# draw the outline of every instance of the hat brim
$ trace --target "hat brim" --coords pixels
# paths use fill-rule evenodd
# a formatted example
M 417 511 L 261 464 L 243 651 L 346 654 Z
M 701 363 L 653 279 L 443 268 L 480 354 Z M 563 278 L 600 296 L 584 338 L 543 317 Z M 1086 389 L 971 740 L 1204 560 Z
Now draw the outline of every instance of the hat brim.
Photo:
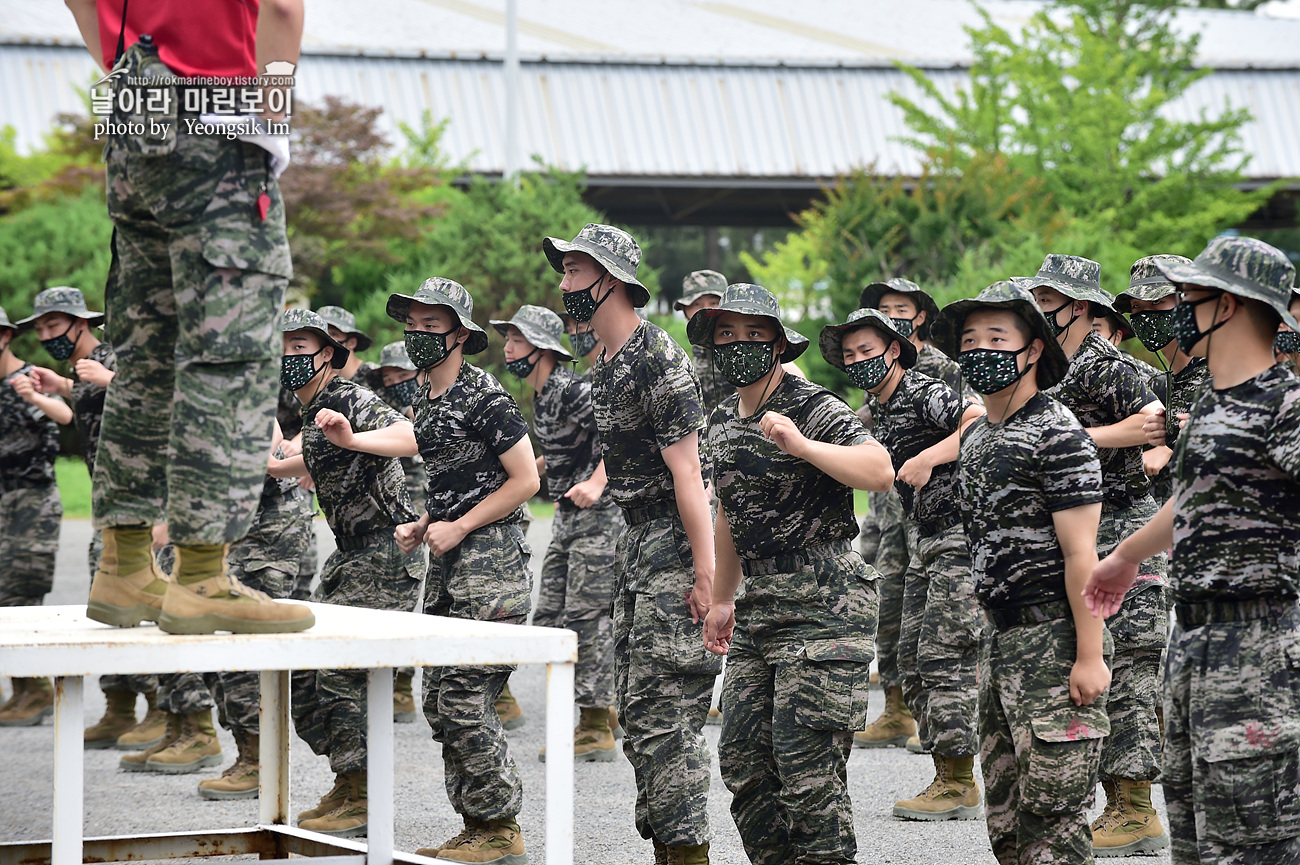
M 686 307 L 690 305 L 706 295 L 712 295 L 721 299 L 723 296 L 723 290 L 715 289 L 706 289 L 682 297 L 675 301 L 673 305 L 674 310 L 679 311 L 684 311 Z
M 543 249 L 550 264 L 557 273 L 563 273 L 563 257 L 566 253 L 576 251 L 588 254 L 604 267 L 610 274 L 627 286 L 629 299 L 633 306 L 638 308 L 643 307 L 650 301 L 650 291 L 637 280 L 634 273 L 629 273 L 621 263 L 615 261 L 604 248 L 580 238 L 570 241 L 547 236 L 543 241 Z
M 1154 281 L 1144 280 L 1133 284 L 1124 292 L 1116 296 L 1114 303 L 1115 310 L 1120 313 L 1127 314 L 1132 313 L 1132 300 L 1155 303 L 1175 293 L 1176 289 L 1174 285 L 1165 279 Z
M 781 329 L 787 343 L 787 347 L 780 357 L 782 363 L 792 362 L 802 355 L 807 349 L 810 343 L 808 338 L 783 324 L 780 319 L 766 311 L 746 305 L 733 305 L 733 308 L 716 307 L 702 310 L 690 319 L 687 326 L 688 340 L 694 345 L 713 347 L 713 336 L 716 320 L 723 312 L 734 312 L 738 314 L 760 316 L 775 322 Z
M 927 312 L 927 320 L 925 326 L 932 325 L 939 315 L 940 310 L 938 304 L 929 293 L 922 289 L 917 291 L 910 291 L 883 283 L 872 283 L 863 288 L 859 300 L 859 308 L 878 308 L 881 297 L 887 293 L 894 293 L 906 296 L 918 295 L 921 300 L 921 310 Z M 928 338 L 926 334 L 921 334 L 922 339 Z
M 574 361 L 574 356 L 548 334 L 529 323 L 510 320 L 490 320 L 489 324 L 499 333 L 503 336 L 508 336 L 508 328 L 513 327 L 519 330 L 526 340 L 535 348 L 552 351 L 562 356 L 563 360 Z
M 1046 320 L 1038 306 L 1025 300 L 983 301 L 973 298 L 968 298 L 950 304 L 942 310 L 934 328 L 933 344 L 954 360 L 958 360 L 961 328 L 970 313 L 983 309 L 1007 310 L 1016 314 L 1029 326 L 1031 337 L 1041 340 L 1044 345 L 1044 350 L 1037 363 L 1037 383 L 1040 390 L 1047 390 L 1063 380 L 1069 366 L 1069 360 L 1049 328 Z
M 1221 290 L 1231 294 L 1264 303 L 1280 315 L 1284 323 L 1293 330 L 1300 331 L 1300 324 L 1289 310 L 1289 304 L 1297 295 L 1293 288 L 1284 298 L 1279 298 L 1253 284 L 1233 279 L 1232 274 L 1211 272 L 1194 261 L 1188 264 L 1178 264 L 1168 265 L 1157 263 L 1157 268 L 1176 286 L 1192 285 Z
M 386 313 L 394 320 L 405 325 L 411 302 L 417 302 L 434 306 L 446 306 L 452 311 L 460 325 L 471 332 L 463 346 L 463 354 L 471 355 L 480 353 L 488 348 L 488 337 L 486 331 L 472 320 L 461 307 L 444 294 L 434 291 L 428 291 L 424 297 L 418 297 L 394 293 L 390 295 L 386 304 Z
M 333 369 L 340 369 L 346 364 L 351 351 L 332 337 L 327 331 L 313 325 L 293 325 L 285 322 L 282 326 L 282 333 L 287 334 L 302 331 L 307 331 L 317 335 L 328 345 L 334 348 L 330 364 Z
M 824 326 L 818 337 L 819 349 L 824 359 L 831 365 L 844 371 L 845 367 L 842 355 L 842 342 L 844 333 L 866 327 L 873 328 L 889 341 L 897 341 L 900 345 L 899 364 L 905 369 L 911 369 L 915 364 L 919 354 L 914 344 L 891 327 L 887 328 L 876 320 L 865 318 L 849 322 Z
M 1116 311 L 1113 297 L 1103 290 L 1089 286 L 1081 286 L 1049 276 L 1035 276 L 1022 279 L 1022 284 L 1032 292 L 1034 288 L 1045 286 L 1053 289 L 1073 301 L 1085 301 L 1096 304 L 1112 312 Z
M 101 327 L 105 319 L 105 314 L 84 310 L 54 309 L 48 309 L 19 320 L 12 326 L 19 331 L 28 329 L 39 317 L 52 313 L 58 313 L 67 315 L 87 321 L 91 327 Z

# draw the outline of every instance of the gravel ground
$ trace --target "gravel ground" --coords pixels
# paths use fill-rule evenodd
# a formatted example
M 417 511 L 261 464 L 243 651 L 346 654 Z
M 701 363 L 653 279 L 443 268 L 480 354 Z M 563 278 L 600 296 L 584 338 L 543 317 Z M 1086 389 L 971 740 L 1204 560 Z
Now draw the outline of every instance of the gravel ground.
M 890 817 L 893 801 L 917 793 L 933 776 L 929 760 L 898 749 L 854 750 L 848 769 L 861 862 L 993 865 L 983 822 L 911 823 Z M 213 802 L 197 798 L 197 781 L 220 774 L 216 767 L 194 775 L 172 776 L 119 772 L 120 751 L 85 751 L 85 833 L 91 836 L 243 827 L 257 821 L 257 801 Z M 631 823 L 635 791 L 631 767 L 621 755 L 614 763 L 576 765 L 575 846 L 577 864 L 652 862 L 651 846 L 637 837 Z M 461 827 L 444 793 L 440 749 L 431 739 L 427 725 L 423 721 L 396 726 L 396 839 L 399 849 L 409 850 L 445 840 Z M 40 727 L 0 729 L 3 758 L 0 762 L 0 842 L 48 837 L 52 806 L 53 729 L 49 719 Z M 536 757 L 543 744 L 544 667 L 526 665 L 512 677 L 512 688 L 528 716 L 528 724 L 508 734 L 525 783 L 525 806 L 520 818 L 533 863 L 544 863 L 544 765 Z M 84 557 L 90 531 L 87 521 L 65 520 L 55 586 L 47 604 L 83 604 L 88 585 Z M 731 797 L 721 781 L 714 757 L 709 806 L 714 835 L 711 857 L 715 865 L 742 865 L 747 861 L 728 810 Z M 295 738 L 292 750 L 292 813 L 313 806 L 333 781 L 326 762 Z M 537 567 L 549 536 L 549 521 L 538 520 L 529 529 Z M 96 721 L 104 708 L 102 693 L 91 683 L 86 690 L 86 725 Z M 323 560 L 332 543 L 323 522 L 317 521 Z M 716 753 L 719 727 L 705 727 L 705 737 Z M 222 744 L 231 762 L 235 751 L 233 740 L 222 730 Z M 1168 856 L 1144 858 L 1142 862 L 1168 862 Z

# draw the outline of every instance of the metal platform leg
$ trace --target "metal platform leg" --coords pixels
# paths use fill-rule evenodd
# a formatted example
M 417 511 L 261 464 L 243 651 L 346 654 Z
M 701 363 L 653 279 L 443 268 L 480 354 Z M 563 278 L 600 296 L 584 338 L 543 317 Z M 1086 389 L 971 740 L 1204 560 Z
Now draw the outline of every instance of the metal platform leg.
M 54 750 L 55 754 L 53 822 L 51 865 L 81 865 L 82 859 L 84 777 L 83 772 L 84 750 L 84 678 L 80 676 L 55 678 Z
M 394 741 L 393 694 L 393 670 L 389 668 L 368 669 L 367 739 L 368 835 L 368 865 L 394 865 Z
M 290 712 L 290 671 L 271 671 L 260 672 L 259 806 L 259 821 L 264 824 L 287 824 L 290 805 L 289 782 Z
M 572 725 L 573 721 L 575 668 L 573 663 L 547 665 L 546 762 L 546 861 L 551 865 L 570 865 L 573 861 L 573 804 L 574 774 Z

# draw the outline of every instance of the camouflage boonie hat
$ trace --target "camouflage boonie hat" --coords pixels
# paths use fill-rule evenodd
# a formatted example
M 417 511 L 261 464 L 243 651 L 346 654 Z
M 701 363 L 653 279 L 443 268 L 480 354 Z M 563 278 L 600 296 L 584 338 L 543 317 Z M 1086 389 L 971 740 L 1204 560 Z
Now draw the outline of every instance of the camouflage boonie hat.
M 918 338 L 925 340 L 929 340 L 930 328 L 939 315 L 939 307 L 931 295 L 913 282 L 903 278 L 895 277 L 883 282 L 873 282 L 864 287 L 860 295 L 859 306 L 865 308 L 878 308 L 880 301 L 884 294 L 893 293 L 908 295 L 916 295 L 919 300 L 918 310 L 926 312 L 926 321 L 917 331 Z
M 412 301 L 430 305 L 450 307 L 462 326 L 471 332 L 464 345 L 463 354 L 468 355 L 480 353 L 488 347 L 488 338 L 485 330 L 472 321 L 473 299 L 465 288 L 455 281 L 440 277 L 431 277 L 423 282 L 414 295 L 390 294 L 385 310 L 392 319 L 404 324 Z
M 612 275 L 627 286 L 629 299 L 634 307 L 644 307 L 649 301 L 649 292 L 636 278 L 636 272 L 641 262 L 642 253 L 640 247 L 630 234 L 616 227 L 604 224 L 588 223 L 571 242 L 548 236 L 543 241 L 543 249 L 551 265 L 556 272 L 563 273 L 563 257 L 566 252 L 577 251 L 590 255 Z
M 530 344 L 537 348 L 555 352 L 568 361 L 574 360 L 572 354 L 563 348 L 564 324 L 559 315 L 550 309 L 534 305 L 523 305 L 510 320 L 490 320 L 490 324 L 503 336 L 508 335 L 509 327 L 515 326 Z
M 326 321 L 316 312 L 300 308 L 290 308 L 284 312 L 281 329 L 282 333 L 290 333 L 304 330 L 313 332 L 334 349 L 330 365 L 335 369 L 340 369 L 346 364 L 350 351 L 330 335 Z
M 1132 300 L 1140 300 L 1146 302 L 1156 302 L 1175 293 L 1176 288 L 1158 267 L 1159 263 L 1172 264 L 1190 264 L 1191 260 L 1182 256 L 1165 254 L 1145 257 L 1135 262 L 1131 267 L 1129 288 L 1116 297 L 1114 305 L 1118 312 L 1127 314 L 1132 312 Z
M 355 337 L 357 341 L 356 351 L 360 352 L 369 348 L 372 343 L 372 339 L 357 329 L 354 315 L 342 307 L 336 306 L 325 306 L 315 310 L 327 324 L 336 328 L 349 336 Z
M 386 344 L 381 350 L 379 364 L 380 368 L 388 367 L 400 369 L 407 371 L 416 371 L 417 369 L 407 354 L 404 340 Z
M 1048 254 L 1035 277 L 1029 279 L 1030 289 L 1045 285 L 1054 289 L 1070 299 L 1090 301 L 1108 310 L 1114 310 L 1113 298 L 1100 288 L 1100 265 L 1096 262 L 1082 257 L 1058 254 Z
M 781 356 L 781 362 L 790 362 L 802 355 L 809 345 L 809 339 L 781 323 L 781 308 L 775 296 L 761 285 L 738 283 L 727 286 L 718 307 L 700 310 L 687 324 L 688 338 L 692 345 L 712 346 L 715 321 L 724 312 L 733 312 L 745 315 L 761 316 L 773 319 L 782 330 L 788 346 Z
M 683 280 L 682 286 L 683 290 L 682 296 L 674 303 L 674 310 L 682 311 L 688 306 L 705 295 L 713 294 L 721 299 L 728 285 L 725 276 L 713 270 L 698 270 L 687 275 Z
M 842 342 L 844 333 L 864 327 L 872 327 L 881 333 L 887 340 L 900 342 L 899 364 L 905 369 L 913 368 L 917 359 L 917 349 L 911 341 L 896 330 L 895 326 L 890 318 L 874 307 L 865 307 L 852 311 L 844 323 L 828 325 L 823 328 L 819 336 L 819 347 L 822 355 L 827 362 L 840 369 L 845 369 L 842 354 Z
M 1014 311 L 1028 326 L 1033 337 L 1043 341 L 1044 349 L 1037 363 L 1038 371 L 1037 382 L 1040 390 L 1046 390 L 1059 382 L 1068 370 L 1069 362 L 1029 289 L 1023 285 L 1008 280 L 994 283 L 981 291 L 977 297 L 960 300 L 945 306 L 935 323 L 933 344 L 956 361 L 959 353 L 961 331 L 967 317 L 973 312 L 986 308 Z
M 86 320 L 92 327 L 101 325 L 104 320 L 104 313 L 94 312 L 87 309 L 83 293 L 77 288 L 64 286 L 51 288 L 41 291 L 33 301 L 33 314 L 17 322 L 16 327 L 21 330 L 25 329 L 39 317 L 52 312 L 62 313 Z
M 17 330 L 17 326 L 10 321 L 4 308 L 0 306 L 0 328 L 7 328 Z
M 1177 286 L 1188 284 L 1221 290 L 1234 295 L 1262 302 L 1278 312 L 1285 324 L 1294 330 L 1300 330 L 1300 325 L 1288 310 L 1295 284 L 1295 267 L 1286 255 L 1272 246 L 1254 238 L 1219 236 L 1210 241 L 1209 245 L 1189 264 L 1156 264 L 1166 277 Z

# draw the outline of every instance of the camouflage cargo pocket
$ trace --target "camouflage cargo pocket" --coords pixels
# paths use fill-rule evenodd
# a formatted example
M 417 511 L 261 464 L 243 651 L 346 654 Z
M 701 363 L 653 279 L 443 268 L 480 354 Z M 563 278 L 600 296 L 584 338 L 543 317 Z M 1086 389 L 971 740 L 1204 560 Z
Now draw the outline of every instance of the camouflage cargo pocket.
M 809 729 L 843 731 L 863 729 L 867 721 L 870 664 L 874 656 L 873 640 L 853 637 L 806 640 L 800 659 L 795 664 L 795 680 L 791 698 L 795 724 Z
M 1089 706 L 1078 707 L 1071 705 L 1053 710 L 1030 720 L 1032 731 L 1021 788 L 1023 807 L 1032 814 L 1049 815 L 1078 811 L 1089 806 L 1093 797 L 1098 775 L 1101 741 L 1111 731 L 1105 703 L 1098 701 Z
M 1282 840 L 1300 834 L 1300 721 L 1287 718 L 1268 723 L 1248 723 L 1193 733 L 1193 749 L 1197 758 L 1207 764 L 1204 782 L 1194 787 L 1198 815 L 1205 814 L 1205 834 L 1229 845 L 1258 845 Z
M 681 595 L 671 594 L 637 595 L 630 638 L 634 651 L 643 652 L 657 670 L 666 673 L 717 675 L 722 669 L 722 657 L 709 652 L 704 648 L 701 624 L 693 622 Z

